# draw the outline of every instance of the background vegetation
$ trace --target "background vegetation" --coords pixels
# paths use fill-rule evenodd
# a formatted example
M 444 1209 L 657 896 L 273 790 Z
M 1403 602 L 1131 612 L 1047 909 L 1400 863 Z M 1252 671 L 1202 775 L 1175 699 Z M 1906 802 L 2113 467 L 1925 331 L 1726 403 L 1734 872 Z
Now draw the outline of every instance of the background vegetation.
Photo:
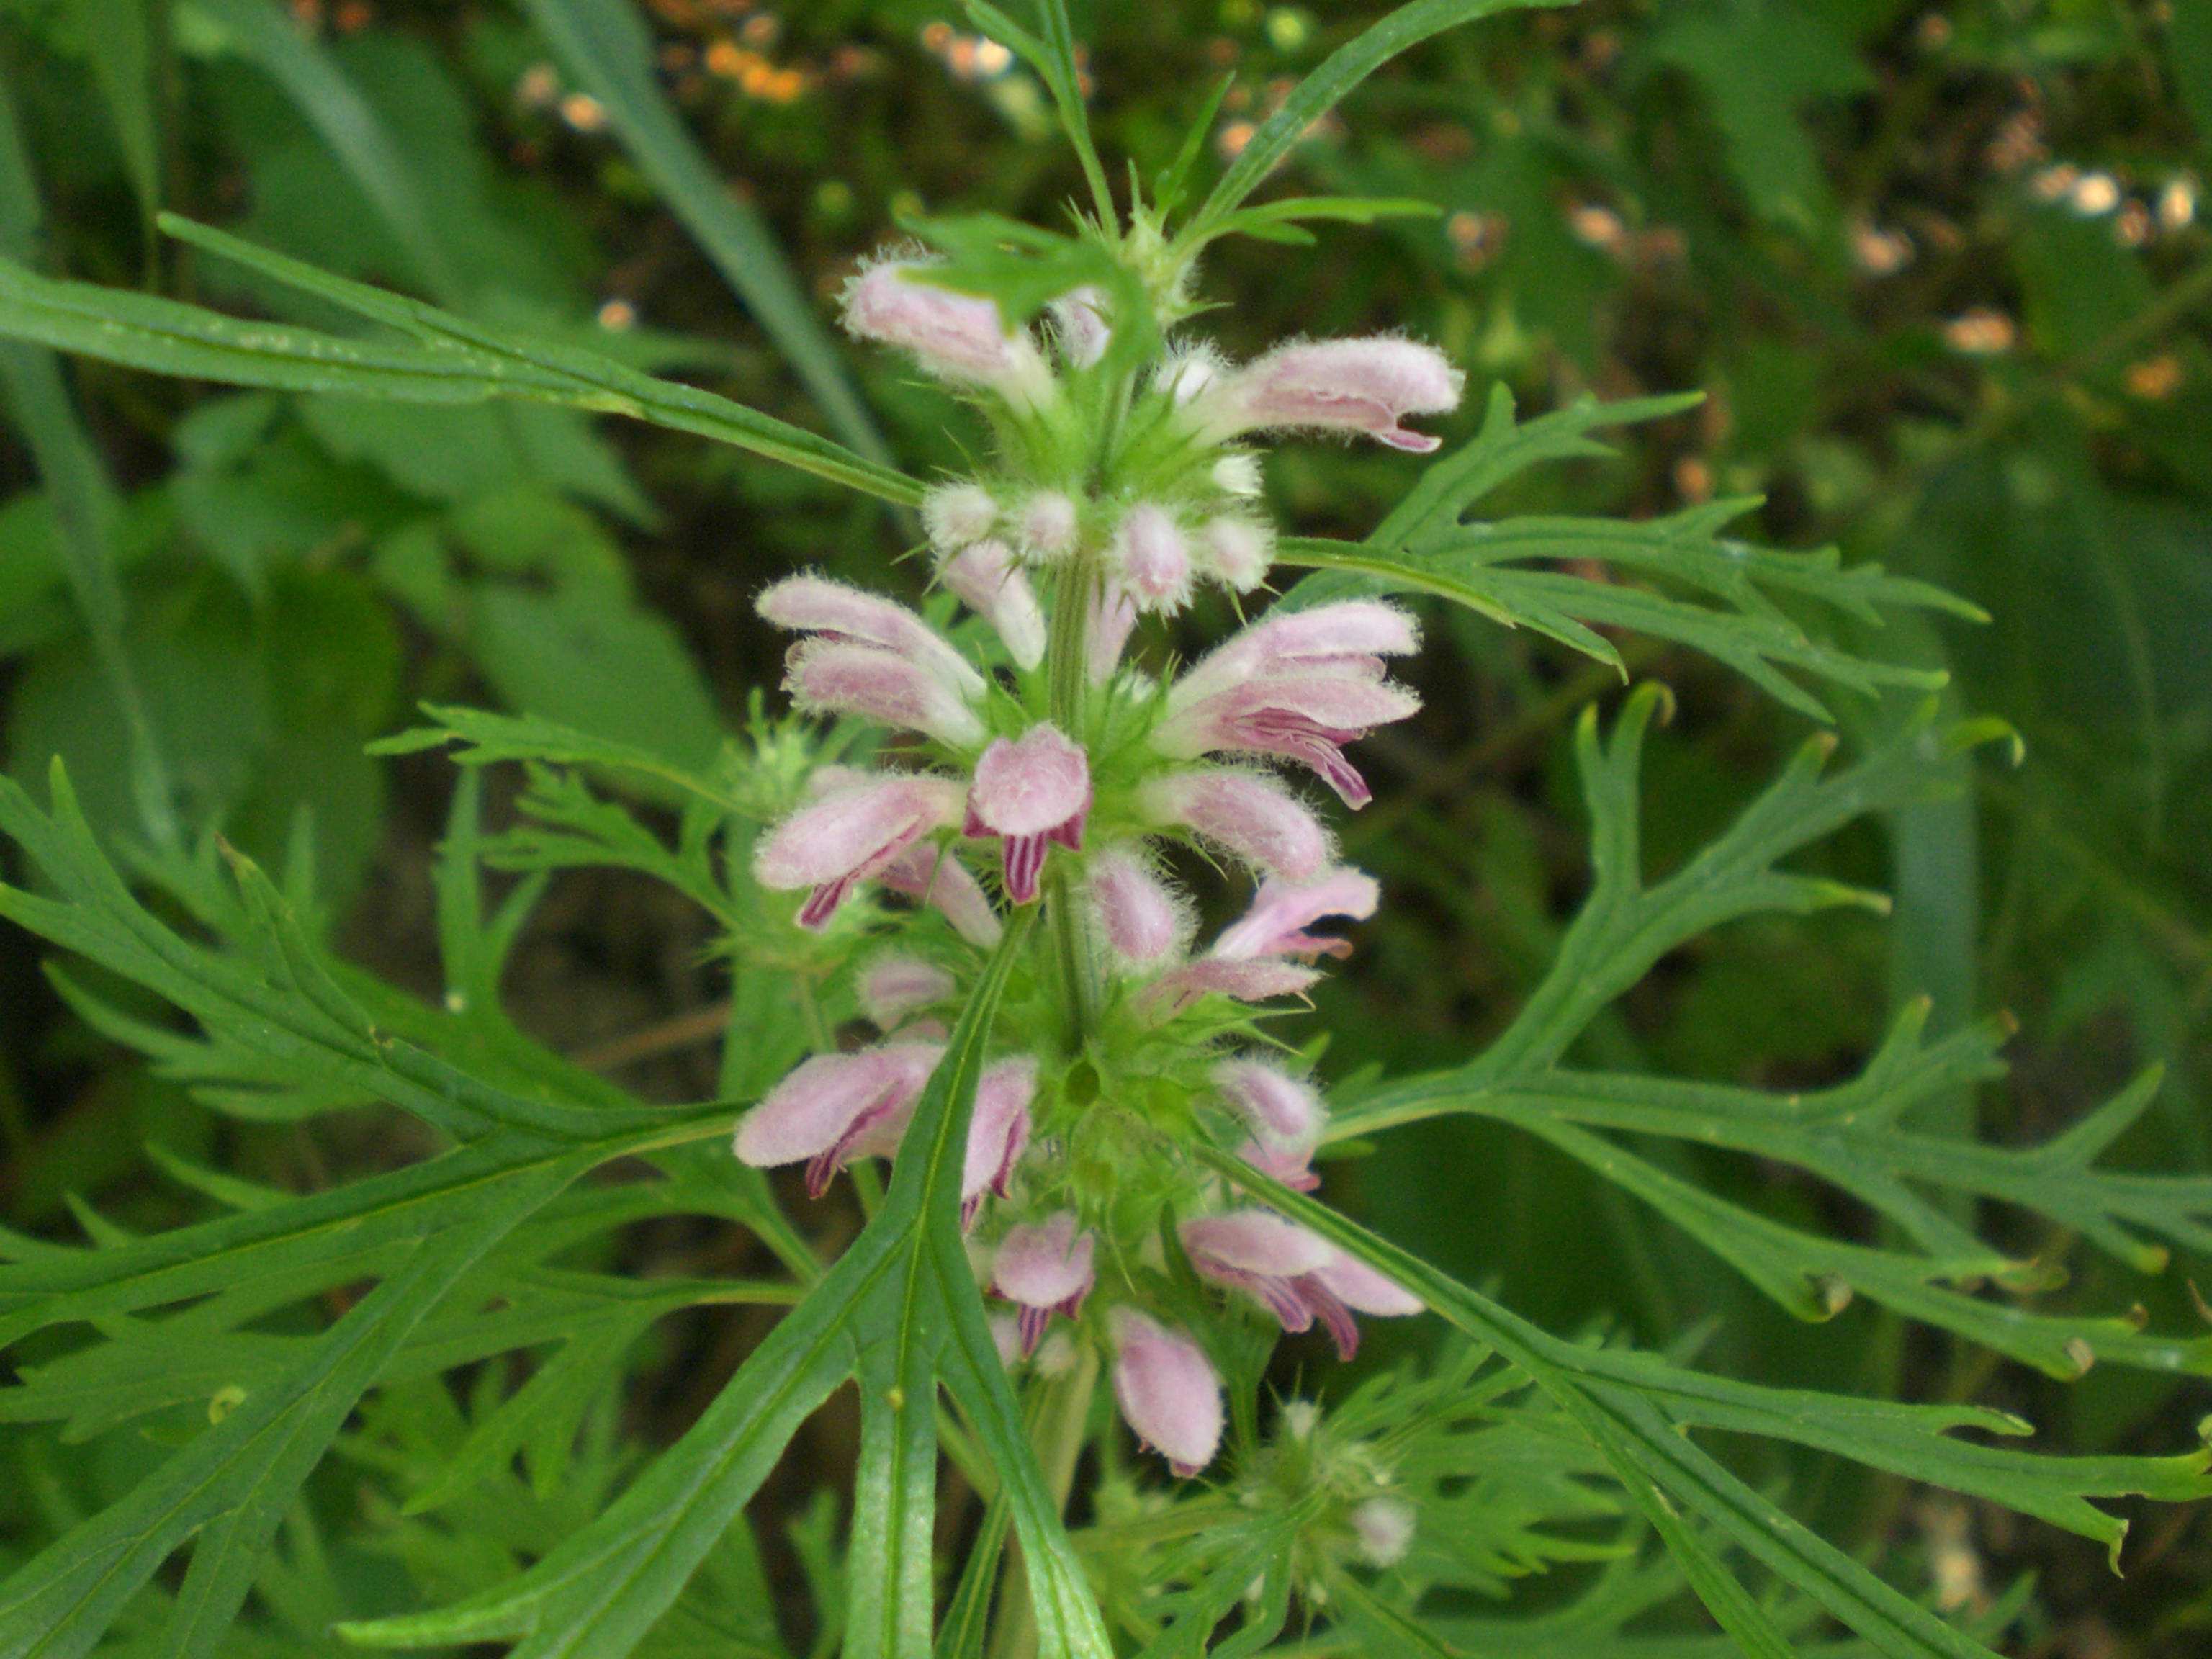
M 1597 1060 L 1777 1088 L 1850 1074 L 1907 996 L 1931 994 L 1937 1028 L 1997 1008 L 2021 1022 L 2008 1085 L 1930 1107 L 2005 1143 L 2043 1139 L 2154 1059 L 2170 1072 L 2122 1162 L 2199 1170 L 2211 1163 L 2212 836 L 2212 240 L 2197 202 L 2212 157 L 2212 11 L 2191 0 L 1596 0 L 1445 36 L 1377 79 L 1291 163 L 1316 188 L 1425 199 L 1439 211 L 1294 246 L 1234 245 L 1207 274 L 1228 344 L 1401 326 L 1542 410 L 1573 397 L 1707 389 L 1704 405 L 1623 435 L 1619 457 L 1536 473 L 1512 507 L 1643 515 L 1757 494 L 1756 534 L 1944 583 L 1990 612 L 1989 625 L 1929 624 L 1900 648 L 1955 672 L 1950 702 L 2014 723 L 2026 763 L 1977 768 L 1959 804 L 1907 810 L 1819 850 L 1817 868 L 1893 890 L 1895 917 L 1759 918 L 1680 952 L 1587 1045 Z M 291 878 L 343 953 L 426 994 L 439 984 L 430 861 L 454 788 L 446 759 L 367 754 L 422 701 L 485 702 L 702 763 L 778 669 L 749 596 L 800 562 L 873 580 L 908 541 L 895 518 L 736 452 L 534 406 L 391 407 L 322 396 L 212 391 L 9 349 L 0 459 L 0 638 L 6 768 L 37 793 L 58 754 L 103 835 L 188 847 L 210 830 Z M 259 312 L 275 291 L 154 233 L 158 206 L 471 314 L 571 337 L 930 470 L 963 453 L 937 393 L 827 338 L 828 296 L 903 214 L 988 210 L 1053 222 L 1077 185 L 1038 83 L 998 47 L 921 0 L 654 0 L 650 60 L 719 178 L 611 119 L 609 45 L 538 32 L 557 8 L 358 0 L 0 0 L 0 249 L 55 272 Z M 1437 611 L 1421 721 L 1369 745 L 1378 799 L 1346 842 L 1390 898 L 1320 1012 L 1334 1075 L 1432 1066 L 1474 1050 L 1545 963 L 1587 876 L 1571 717 L 1619 681 L 1553 647 Z M 1569 1163 L 1505 1132 L 1451 1119 L 1387 1139 L 1333 1194 L 1389 1233 L 1559 1330 L 1615 1322 L 1656 1345 L 1690 1329 L 1737 1375 L 2019 1406 L 2080 1450 L 2170 1449 L 2206 1409 L 2203 1389 L 2099 1371 L 2069 1387 L 1899 1331 L 1873 1309 L 1799 1326 Z M 18 1234 L 168 1226 L 196 1211 L 142 1147 L 296 1191 L 397 1161 L 375 1135 L 219 1120 L 71 1015 L 20 934 L 0 957 L 0 1201 Z M 516 951 L 507 987 L 523 1025 L 651 1096 L 711 1097 L 723 985 L 702 916 L 645 880 L 598 870 L 562 878 Z M 1817 1491 L 1829 1536 L 1923 1551 L 1966 1601 L 2040 1575 L 2020 1653 L 2181 1656 L 2211 1640 L 2212 1528 L 2186 1508 L 2137 1533 L 2121 1583 L 2094 1547 L 1870 1479 Z M 1375 9 L 1104 0 L 1079 8 L 1102 149 L 1161 166 L 1215 82 L 1234 75 L 1213 137 L 1224 157 L 1284 88 Z M 1661 870 L 1723 825 L 1808 728 L 1721 668 L 1638 643 L 1632 667 L 1674 687 L 1679 714 L 1647 756 L 1647 834 Z M 160 1449 L 131 1429 L 76 1438 L 0 1421 L 0 1563 L 125 1489 Z M 686 1315 L 641 1346 L 611 1445 L 665 1442 L 709 1400 L 755 1328 Z M 407 1431 L 376 1423 L 328 1486 L 333 1582 L 391 1574 L 430 1537 L 390 1523 Z M 1305 532 L 1356 534 L 1385 513 L 1409 471 L 1312 447 L 1272 464 L 1278 506 Z M 765 1535 L 793 1585 L 825 1560 L 832 1519 L 770 1489 Z M 738 1271 L 745 1241 L 705 1230 L 635 1239 L 629 1267 Z M 1715 1158 L 1695 1173 L 1784 1219 L 1828 1199 L 1767 1167 Z M 2186 1270 L 2155 1283 L 2165 1328 L 2194 1323 Z M 848 1459 L 850 1422 L 830 1413 L 801 1444 Z M 2085 1306 L 2143 1293 L 2089 1269 Z M 1883 714 L 1845 704 L 1845 736 Z

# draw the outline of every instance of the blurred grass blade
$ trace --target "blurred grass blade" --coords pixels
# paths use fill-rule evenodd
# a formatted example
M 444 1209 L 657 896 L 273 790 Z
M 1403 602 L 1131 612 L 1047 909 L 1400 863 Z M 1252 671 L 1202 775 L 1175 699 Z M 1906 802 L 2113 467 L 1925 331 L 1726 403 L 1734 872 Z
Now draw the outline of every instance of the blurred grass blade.
M 167 0 L 73 0 L 85 33 L 92 70 L 149 237 L 149 252 L 153 222 L 161 200 L 161 144 L 154 90 L 154 35 L 149 7 Z
M 399 241 L 424 285 L 442 302 L 452 306 L 465 300 L 461 279 L 433 230 L 416 183 L 374 108 L 332 61 L 328 52 L 275 0 L 188 0 L 222 27 L 228 45 L 273 79 L 331 151 Z
M 173 847 L 180 840 L 170 775 L 124 641 L 125 606 L 115 545 L 118 511 L 115 487 L 79 417 L 57 358 L 31 345 L 0 341 L 0 390 L 28 443 L 52 508 L 66 580 L 109 690 L 121 713 L 131 751 L 132 789 L 142 829 L 156 847 Z M 42 212 L 9 88 L 0 82 L 0 257 L 27 261 L 33 257 Z
M 833 339 L 823 327 L 770 230 L 756 210 L 734 193 L 687 132 L 653 78 L 651 38 L 629 0 L 526 0 L 528 11 L 569 76 L 599 102 L 639 167 L 674 214 L 688 228 L 798 376 L 835 433 L 852 449 L 872 461 L 888 464 L 890 453 L 849 379 Z M 235 6 L 258 0 L 223 0 Z
M 1390 13 L 1329 57 L 1254 132 L 1209 196 L 1178 235 L 1177 245 L 1191 252 L 1222 232 L 1224 223 L 1323 116 L 1383 64 L 1432 36 L 1458 25 L 1508 10 L 1574 4 L 1577 0 L 1417 0 Z

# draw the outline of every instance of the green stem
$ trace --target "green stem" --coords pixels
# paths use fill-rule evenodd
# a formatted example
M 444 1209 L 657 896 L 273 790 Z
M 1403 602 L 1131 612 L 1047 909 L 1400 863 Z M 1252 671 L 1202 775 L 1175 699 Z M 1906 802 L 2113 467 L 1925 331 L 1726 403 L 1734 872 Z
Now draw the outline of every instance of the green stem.
M 1066 565 L 1055 590 L 1046 664 L 1049 716 L 1060 730 L 1079 743 L 1085 741 L 1088 697 L 1087 626 L 1091 590 L 1097 580 L 1096 552 L 1085 547 Z M 1063 861 L 1055 856 L 1047 872 L 1044 900 L 1049 950 L 1063 987 L 1068 1050 L 1079 1053 L 1097 1023 L 1100 994 L 1089 915 L 1078 901 Z

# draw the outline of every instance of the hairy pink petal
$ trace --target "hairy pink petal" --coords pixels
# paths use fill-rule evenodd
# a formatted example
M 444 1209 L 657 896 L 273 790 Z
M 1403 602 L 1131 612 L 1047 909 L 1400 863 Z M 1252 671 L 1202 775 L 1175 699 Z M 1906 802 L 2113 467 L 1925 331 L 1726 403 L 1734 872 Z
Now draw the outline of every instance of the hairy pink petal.
M 865 1016 L 882 1030 L 890 1030 L 914 1012 L 951 999 L 958 987 L 952 975 L 935 964 L 904 955 L 884 955 L 873 959 L 860 973 L 856 991 Z
M 1002 838 L 1007 896 L 1016 904 L 1035 900 L 1048 841 L 1079 849 L 1091 797 L 1089 768 L 1084 750 L 1049 724 L 1042 724 L 1018 738 L 996 740 L 980 758 L 968 799 L 966 832 L 972 836 L 996 835 Z
M 771 890 L 815 889 L 800 918 L 807 926 L 822 926 L 854 884 L 879 876 L 921 836 L 957 818 L 961 792 L 951 781 L 915 775 L 861 774 L 857 781 L 836 781 L 812 802 L 793 813 L 767 834 L 755 853 L 754 871 L 762 885 Z
M 1151 781 L 1139 792 L 1140 804 L 1156 823 L 1182 824 L 1262 870 L 1293 880 L 1312 879 L 1328 865 L 1331 849 L 1327 832 L 1309 810 L 1280 785 L 1249 771 L 1206 770 L 1176 773 Z
M 1320 1177 L 1310 1170 L 1310 1152 L 1302 1152 L 1271 1146 L 1256 1139 L 1248 1140 L 1239 1150 L 1237 1155 L 1246 1164 L 1295 1191 L 1310 1192 L 1320 1186 Z
M 1127 595 L 1116 588 L 1109 595 L 1094 587 L 1091 599 L 1086 629 L 1087 678 L 1093 686 L 1103 685 L 1112 678 L 1137 619 L 1137 609 Z
M 1403 428 L 1406 415 L 1443 413 L 1458 405 L 1465 377 L 1434 349 L 1401 338 L 1372 337 L 1291 343 L 1275 349 L 1208 387 L 1192 405 L 1203 432 L 1218 441 L 1255 429 L 1330 429 L 1363 433 L 1395 447 L 1418 453 L 1432 452 L 1441 441 Z
M 992 538 L 975 542 L 945 562 L 940 574 L 946 586 L 967 605 L 993 625 L 1016 664 L 1024 670 L 1034 669 L 1042 660 L 1047 646 L 1047 623 L 1029 580 L 1006 544 Z
M 1108 302 L 1104 293 L 1094 286 L 1085 286 L 1051 302 L 1050 309 L 1062 355 L 1072 367 L 1085 369 L 1097 364 L 1103 356 L 1111 336 L 1107 319 Z
M 917 614 L 892 600 L 822 577 L 801 574 L 776 582 L 759 594 L 755 607 L 763 618 L 788 631 L 822 634 L 875 646 L 922 659 L 945 677 L 979 691 L 985 686 L 981 676 Z
M 817 1192 L 836 1169 L 855 1156 L 888 1156 L 895 1148 L 914 1103 L 943 1052 L 941 1044 L 893 1043 L 848 1054 L 820 1054 L 807 1060 L 778 1084 L 740 1123 L 733 1145 L 738 1158 L 751 1166 L 767 1168 L 805 1160 L 830 1160 L 822 1170 L 810 1172 L 810 1189 Z
M 1380 658 L 1408 654 L 1419 649 L 1419 632 L 1412 618 L 1399 608 L 1379 601 L 1353 599 L 1300 611 L 1273 610 L 1262 619 L 1233 635 L 1176 680 L 1170 693 L 1167 708 L 1173 714 L 1250 678 L 1322 669 L 1356 673 L 1374 680 L 1382 677 Z
M 1220 1382 L 1204 1351 L 1191 1340 L 1127 1307 L 1113 1310 L 1113 1334 L 1116 1352 L 1113 1376 L 1115 1394 L 1123 1416 L 1141 1442 L 1161 1451 L 1178 1476 L 1192 1476 L 1211 1462 L 1218 1450 L 1224 1423 Z
M 1417 1297 L 1377 1271 L 1340 1249 L 1332 1249 L 1329 1260 L 1314 1272 L 1322 1285 L 1348 1306 L 1373 1316 L 1409 1316 L 1424 1312 L 1425 1304 Z
M 1305 993 L 1322 977 L 1314 969 L 1279 961 L 1231 961 L 1208 957 L 1171 969 L 1146 987 L 1139 1000 L 1140 1007 L 1161 1010 L 1169 1016 L 1180 1012 L 1206 994 L 1222 994 L 1243 1002 L 1255 1003 Z
M 794 647 L 789 655 L 785 685 L 798 708 L 810 714 L 854 714 L 897 728 L 921 732 L 948 744 L 964 748 L 981 741 L 987 731 L 962 691 L 915 660 L 874 646 L 817 636 Z
M 962 1190 L 963 1224 L 970 1224 L 987 1191 L 1004 1196 L 1014 1168 L 1026 1146 L 1030 1128 L 1030 1104 L 1036 1090 L 1037 1063 L 1033 1057 L 1021 1056 L 998 1062 L 985 1070 L 978 1081 L 964 1156 Z
M 1238 592 L 1249 592 L 1265 580 L 1272 562 L 1273 549 L 1272 532 L 1264 525 L 1242 517 L 1221 516 L 1206 523 L 1200 536 L 1200 561 L 1207 574 Z
M 1164 883 L 1135 858 L 1124 852 L 1110 851 L 1094 858 L 1089 872 L 1090 896 L 1109 946 L 1125 962 L 1139 967 L 1158 963 L 1180 950 L 1188 939 L 1188 922 L 1184 908 Z
M 1279 956 L 1343 955 L 1350 949 L 1342 941 L 1309 935 L 1304 930 L 1323 917 L 1340 916 L 1362 921 L 1375 914 L 1380 893 L 1374 878 L 1354 868 L 1339 867 L 1307 884 L 1264 881 L 1245 915 L 1218 936 L 1210 955 L 1227 960 L 1250 960 Z
M 884 868 L 879 878 L 884 886 L 937 908 L 964 940 L 987 950 L 997 943 L 1003 928 L 989 899 L 974 876 L 950 849 L 930 844 L 914 844 Z
M 925 370 L 951 380 L 990 386 L 1012 398 L 1032 401 L 1049 387 L 1049 374 L 1033 342 L 1023 332 L 1008 329 L 995 301 L 982 296 L 958 293 L 919 280 L 928 266 L 918 262 L 895 261 L 875 264 L 853 281 L 844 293 L 844 325 L 858 337 L 909 351 Z
M 1319 1143 L 1328 1114 L 1320 1097 L 1310 1084 L 1265 1062 L 1249 1058 L 1223 1061 L 1212 1070 L 1212 1079 L 1229 1105 L 1261 1140 L 1275 1146 L 1310 1152 Z
M 1042 491 L 1032 495 L 1023 504 L 1017 530 L 1017 540 L 1023 552 L 1041 562 L 1058 559 L 1074 550 L 1080 530 L 1078 507 L 1069 496 L 1058 491 Z
M 994 1258 L 991 1292 L 1020 1305 L 1018 1332 L 1023 1354 L 1033 1352 L 1054 1313 L 1075 1317 L 1094 1284 L 1094 1236 L 1079 1229 L 1074 1212 L 1062 1210 L 1040 1222 L 1010 1229 Z

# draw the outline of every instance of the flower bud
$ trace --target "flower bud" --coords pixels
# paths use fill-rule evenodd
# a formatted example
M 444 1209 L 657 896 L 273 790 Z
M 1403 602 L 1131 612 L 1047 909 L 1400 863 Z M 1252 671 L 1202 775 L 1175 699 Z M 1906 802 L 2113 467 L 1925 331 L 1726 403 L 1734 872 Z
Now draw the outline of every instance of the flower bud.
M 1070 367 L 1085 369 L 1095 366 L 1103 356 L 1110 340 L 1106 295 L 1095 286 L 1084 286 L 1049 303 L 1060 352 Z
M 1368 1565 L 1380 1569 L 1391 1567 L 1404 1559 L 1411 1547 L 1416 1528 L 1416 1511 L 1404 1498 L 1385 1495 L 1369 1498 L 1355 1507 L 1348 1517 L 1359 1555 Z
M 817 636 L 794 646 L 788 659 L 785 686 L 797 708 L 810 714 L 854 714 L 894 727 L 921 732 L 953 747 L 969 748 L 983 740 L 987 730 L 959 686 L 949 683 L 920 661 L 874 646 Z
M 1095 857 L 1089 871 L 1090 896 L 1103 936 L 1115 955 L 1128 966 L 1143 967 L 1160 962 L 1180 951 L 1188 939 L 1190 924 L 1186 910 L 1165 884 L 1128 853 L 1116 850 Z
M 878 878 L 884 885 L 939 911 L 963 940 L 987 951 L 996 944 L 1003 929 L 990 901 L 974 876 L 950 849 L 930 843 L 919 843 L 908 848 L 883 869 Z
M 1273 547 L 1272 533 L 1258 521 L 1224 514 L 1209 520 L 1200 534 L 1200 559 L 1207 574 L 1237 592 L 1248 592 L 1261 585 L 1271 566 Z
M 1113 552 L 1121 585 L 1140 611 L 1171 611 L 1178 609 L 1188 599 L 1192 573 L 1189 548 L 1182 530 L 1169 513 L 1157 505 L 1144 503 L 1132 508 L 1122 520 Z
M 1094 586 L 1090 599 L 1086 630 L 1087 674 L 1090 684 L 1101 687 L 1112 678 L 1137 619 L 1136 609 L 1126 593 L 1115 587 L 1110 592 Z
M 1068 495 L 1058 491 L 1041 491 L 1030 496 L 1022 505 L 1016 533 L 1021 552 L 1031 558 L 1043 562 L 1063 558 L 1074 550 L 1079 531 L 1079 517 L 1076 504 Z
M 1131 1308 L 1113 1310 L 1112 1331 L 1116 1353 L 1113 1373 L 1114 1392 L 1123 1416 L 1142 1443 L 1162 1452 L 1177 1476 L 1191 1476 L 1213 1460 L 1224 1427 L 1220 1381 L 1205 1352 L 1186 1335 L 1170 1330 Z
M 888 1033 L 914 1012 L 951 1000 L 958 988 L 954 977 L 944 969 L 920 958 L 897 954 L 885 954 L 873 958 L 858 976 L 857 993 L 865 1018 Z
M 1211 471 L 1211 477 L 1216 487 L 1226 495 L 1244 499 L 1257 498 L 1263 491 L 1263 474 L 1260 456 L 1248 451 L 1234 451 L 1223 455 L 1214 462 Z
M 962 482 L 938 485 L 926 494 L 921 508 L 924 528 L 932 546 L 942 556 L 949 555 L 988 535 L 996 523 L 999 506 L 990 494 L 976 483 Z

